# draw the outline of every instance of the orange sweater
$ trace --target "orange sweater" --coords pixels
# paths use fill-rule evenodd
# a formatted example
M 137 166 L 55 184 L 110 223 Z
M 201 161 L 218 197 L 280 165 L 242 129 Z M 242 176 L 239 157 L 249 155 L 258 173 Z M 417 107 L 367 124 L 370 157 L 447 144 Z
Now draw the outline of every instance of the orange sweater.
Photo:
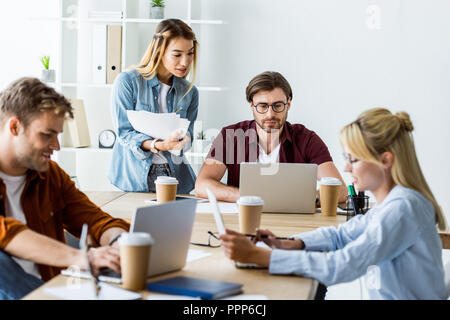
M 20 232 L 28 228 L 34 231 L 65 243 L 64 228 L 74 236 L 80 237 L 82 226 L 84 222 L 88 224 L 90 236 L 94 246 L 99 246 L 100 237 L 108 228 L 119 227 L 129 231 L 130 225 L 123 220 L 113 218 L 89 200 L 87 196 L 76 188 L 72 180 L 56 163 L 51 161 L 48 170 L 44 172 L 40 172 L 29 170 L 21 200 L 27 223 L 26 225 L 11 217 L 6 217 L 5 199 L 6 195 L 6 186 L 0 178 L 0 249 L 4 249 L 11 240 Z M 60 273 L 61 268 L 38 264 L 39 271 L 43 280 L 47 281 Z

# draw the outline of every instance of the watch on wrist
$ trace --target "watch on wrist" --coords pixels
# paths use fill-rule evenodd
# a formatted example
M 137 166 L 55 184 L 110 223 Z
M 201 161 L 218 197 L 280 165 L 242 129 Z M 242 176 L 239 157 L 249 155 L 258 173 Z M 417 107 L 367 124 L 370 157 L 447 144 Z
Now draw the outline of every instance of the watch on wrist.
M 150 149 L 151 151 L 155 153 L 158 153 L 160 150 L 157 149 L 155 145 L 157 141 L 161 141 L 161 139 L 155 139 L 151 142 Z

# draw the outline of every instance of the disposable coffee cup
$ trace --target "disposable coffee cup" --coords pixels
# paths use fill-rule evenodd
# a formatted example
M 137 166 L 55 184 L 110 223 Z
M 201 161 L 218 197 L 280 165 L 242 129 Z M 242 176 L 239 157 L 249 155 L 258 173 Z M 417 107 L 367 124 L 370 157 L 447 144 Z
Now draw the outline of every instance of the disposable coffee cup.
M 319 182 L 320 188 L 319 195 L 320 193 L 321 214 L 325 216 L 336 216 L 337 212 L 338 202 L 340 187 L 342 184 L 340 180 L 336 178 L 328 177 L 323 177 Z
M 122 233 L 122 234 L 118 241 L 120 248 L 120 260 L 122 280 L 122 287 L 129 290 L 138 291 L 145 289 L 148 268 L 148 264 L 151 252 L 151 248 L 154 243 L 153 239 L 149 233 L 139 232 L 133 233 Z
M 241 233 L 246 234 L 255 234 L 256 230 L 260 226 L 261 214 L 264 202 L 260 197 L 256 196 L 243 196 L 238 199 L 237 203 L 239 207 L 239 229 Z
M 163 176 L 158 176 L 156 180 L 155 179 L 156 192 L 157 202 L 158 204 L 165 203 L 170 201 L 174 201 L 176 198 L 177 191 L 178 181 L 177 179 L 173 177 Z

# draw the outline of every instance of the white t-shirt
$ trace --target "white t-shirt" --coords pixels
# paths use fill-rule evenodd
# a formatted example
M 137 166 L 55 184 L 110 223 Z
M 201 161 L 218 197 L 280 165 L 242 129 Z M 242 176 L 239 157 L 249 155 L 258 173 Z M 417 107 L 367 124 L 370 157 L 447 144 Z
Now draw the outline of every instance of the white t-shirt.
M 27 223 L 25 215 L 22 206 L 21 202 L 21 198 L 24 188 L 26 181 L 26 175 L 22 176 L 11 176 L 7 175 L 0 171 L 0 176 L 5 184 L 6 188 L 6 217 L 11 217 L 25 224 Z M 36 263 L 26 260 L 14 257 L 12 257 L 26 272 L 35 276 L 41 278 L 38 268 Z
M 268 156 L 265 151 L 262 147 L 263 146 L 259 145 L 259 155 L 258 162 L 264 164 L 277 163 L 279 162 L 279 158 L 280 144 L 278 144 L 278 146 L 274 149 L 272 151 Z
M 163 83 L 161 83 L 160 86 L 158 101 L 159 107 L 159 112 L 162 113 L 168 113 L 167 100 L 167 95 L 171 87 L 170 86 Z M 167 159 L 160 153 L 153 155 L 152 164 L 163 164 L 167 163 Z

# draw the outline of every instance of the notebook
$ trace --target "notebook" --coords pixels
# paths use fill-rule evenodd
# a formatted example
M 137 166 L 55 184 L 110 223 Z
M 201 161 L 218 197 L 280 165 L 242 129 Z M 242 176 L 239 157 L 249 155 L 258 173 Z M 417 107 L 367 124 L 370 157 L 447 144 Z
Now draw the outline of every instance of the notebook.
M 95 296 L 94 284 L 91 282 L 87 282 L 81 283 L 66 286 L 54 287 L 48 287 L 44 288 L 44 293 L 48 295 L 59 299 L 72 300 L 130 300 L 141 299 L 142 295 L 138 293 L 120 288 L 115 286 L 104 283 L 100 283 L 101 290 L 98 297 Z
M 147 283 L 147 290 L 155 292 L 195 297 L 199 297 L 207 300 L 218 299 L 229 296 L 238 294 L 242 292 L 242 284 L 212 280 L 181 276 L 178 276 L 158 281 Z

